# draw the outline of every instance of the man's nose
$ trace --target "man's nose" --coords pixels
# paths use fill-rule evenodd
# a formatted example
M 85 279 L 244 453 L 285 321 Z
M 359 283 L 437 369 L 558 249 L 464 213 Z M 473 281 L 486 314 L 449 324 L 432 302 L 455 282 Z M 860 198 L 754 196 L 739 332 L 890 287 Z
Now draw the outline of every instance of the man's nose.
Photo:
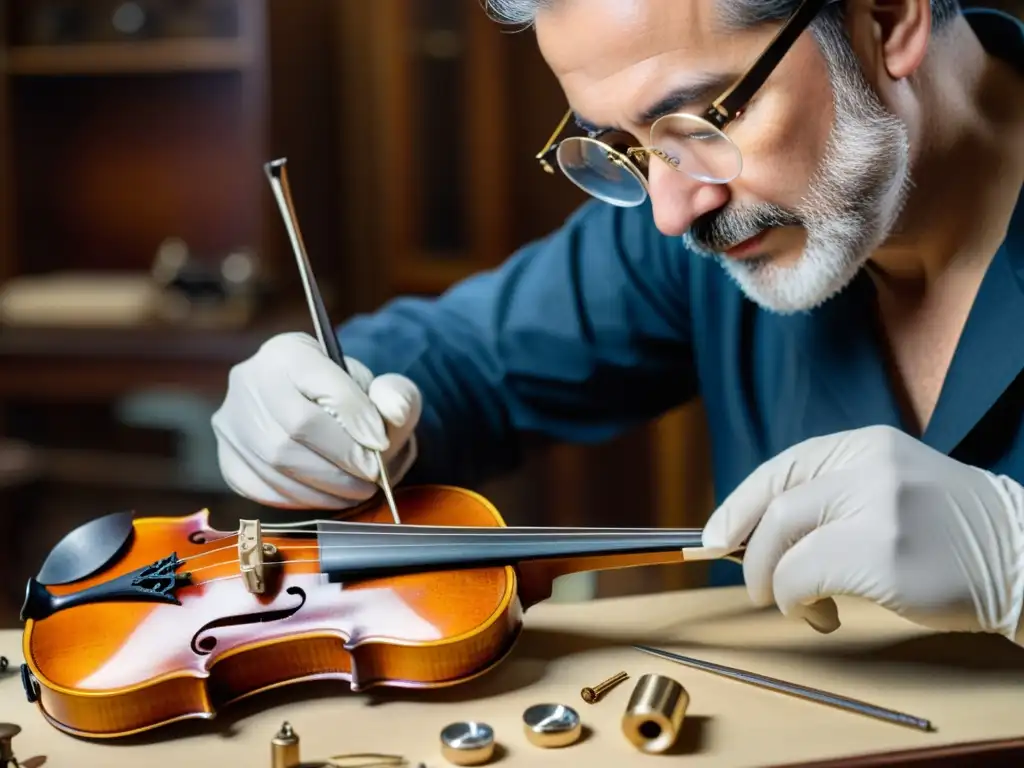
M 655 223 L 660 232 L 667 236 L 682 236 L 700 216 L 724 206 L 730 197 L 727 185 L 703 183 L 682 172 L 669 167 L 659 160 L 652 158 L 648 173 L 649 190 Z

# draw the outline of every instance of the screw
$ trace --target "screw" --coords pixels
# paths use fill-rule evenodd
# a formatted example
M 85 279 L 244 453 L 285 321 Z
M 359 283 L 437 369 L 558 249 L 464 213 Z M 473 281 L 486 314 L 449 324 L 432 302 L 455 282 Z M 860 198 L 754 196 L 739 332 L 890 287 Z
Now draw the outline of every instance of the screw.
M 586 687 L 581 690 L 581 696 L 584 701 L 588 703 L 596 703 L 605 692 L 628 677 L 627 672 L 620 672 L 613 676 L 593 687 Z

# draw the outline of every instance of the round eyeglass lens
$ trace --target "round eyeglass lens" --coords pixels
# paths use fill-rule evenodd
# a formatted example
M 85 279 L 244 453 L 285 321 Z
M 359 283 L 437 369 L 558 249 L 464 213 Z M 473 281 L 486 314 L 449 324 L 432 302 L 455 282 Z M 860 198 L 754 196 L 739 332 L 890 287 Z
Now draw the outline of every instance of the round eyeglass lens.
M 676 169 L 702 182 L 722 184 L 733 180 L 739 175 L 742 168 L 742 157 L 738 147 L 720 130 L 702 118 L 687 114 L 675 114 L 660 118 L 652 127 L 651 141 L 654 148 L 664 155 L 660 158 Z
M 605 202 L 622 207 L 634 207 L 643 203 L 647 195 L 646 187 L 631 161 L 601 142 L 587 137 L 569 137 L 559 144 L 556 155 L 560 168 L 570 180 L 590 195 Z

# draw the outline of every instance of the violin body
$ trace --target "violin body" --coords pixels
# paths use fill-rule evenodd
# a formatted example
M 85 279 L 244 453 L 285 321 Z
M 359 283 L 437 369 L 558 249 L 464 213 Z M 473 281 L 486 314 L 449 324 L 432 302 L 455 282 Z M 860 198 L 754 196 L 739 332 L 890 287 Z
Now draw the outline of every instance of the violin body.
M 27 694 L 56 729 L 87 738 L 121 737 L 189 718 L 209 719 L 228 704 L 272 688 L 303 681 L 337 679 L 348 681 L 355 692 L 378 686 L 429 688 L 454 685 L 488 672 L 508 654 L 521 630 L 523 609 L 517 594 L 517 570 L 510 565 L 410 573 L 338 583 L 321 571 L 314 542 L 268 531 L 261 538 L 265 550 L 276 550 L 273 567 L 266 567 L 263 593 L 254 594 L 239 573 L 238 534 L 211 530 L 205 509 L 188 517 L 132 519 L 121 543 L 107 539 L 83 550 L 107 557 L 87 577 L 60 584 L 30 580 L 25 600 L 22 675 Z M 486 499 L 469 491 L 441 486 L 399 488 L 395 493 L 403 525 L 505 527 L 500 514 Z M 334 519 L 354 522 L 391 523 L 388 507 L 374 501 Z

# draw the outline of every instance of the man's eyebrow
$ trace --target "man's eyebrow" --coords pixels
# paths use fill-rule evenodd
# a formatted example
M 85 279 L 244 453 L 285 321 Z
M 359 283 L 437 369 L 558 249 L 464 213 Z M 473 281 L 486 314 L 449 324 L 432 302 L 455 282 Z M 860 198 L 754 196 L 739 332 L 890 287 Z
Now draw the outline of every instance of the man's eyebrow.
M 675 88 L 667 95 L 639 115 L 636 122 L 640 125 L 647 125 L 663 116 L 695 104 L 710 105 L 711 100 L 717 97 L 733 84 L 737 76 L 733 74 L 707 74 L 686 85 Z
M 689 83 L 675 88 L 667 95 L 639 115 L 636 120 L 637 125 L 648 125 L 660 117 L 678 111 L 683 108 L 696 104 L 709 106 L 712 99 L 717 97 L 735 82 L 739 75 L 726 73 L 716 74 L 709 73 L 700 76 Z M 610 130 L 622 130 L 615 126 L 600 126 L 586 119 L 574 110 L 572 114 L 575 124 L 581 129 L 589 133 L 598 133 Z

